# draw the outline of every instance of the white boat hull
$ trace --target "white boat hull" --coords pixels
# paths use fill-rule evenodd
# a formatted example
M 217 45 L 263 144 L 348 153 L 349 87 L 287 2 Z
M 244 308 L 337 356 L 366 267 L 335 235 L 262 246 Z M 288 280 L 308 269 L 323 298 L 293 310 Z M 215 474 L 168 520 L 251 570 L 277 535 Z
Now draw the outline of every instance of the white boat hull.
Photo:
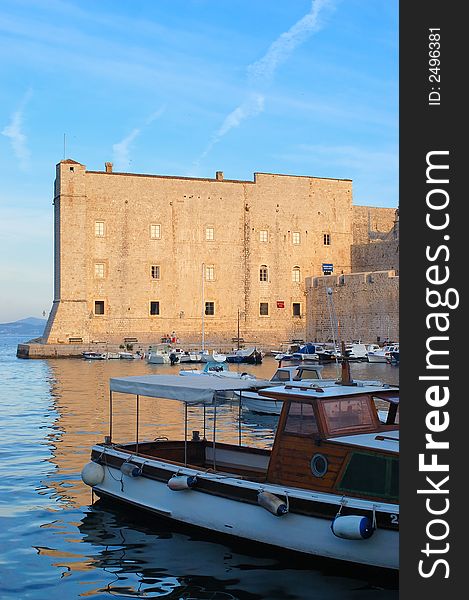
M 398 531 L 387 529 L 377 529 L 369 539 L 355 540 L 338 538 L 331 532 L 331 519 L 292 513 L 279 517 L 272 514 L 261 506 L 191 489 L 176 491 L 170 489 L 165 482 L 143 477 L 124 476 L 119 469 L 106 466 L 103 481 L 92 488 L 98 496 L 107 496 L 182 523 L 187 523 L 209 530 L 308 554 L 361 564 L 398 570 Z M 176 468 L 172 464 L 172 472 L 178 471 L 180 475 L 190 475 L 224 482 L 241 487 L 249 486 L 259 491 L 265 490 L 284 498 L 286 490 L 291 499 L 296 491 L 303 497 L 321 498 L 321 493 L 311 493 L 293 488 L 284 488 L 270 484 L 258 484 L 234 478 L 227 478 L 215 473 L 201 473 L 189 468 Z M 149 461 L 144 461 L 168 469 L 168 480 L 171 474 L 170 465 L 161 461 Z M 337 496 L 337 507 L 341 500 Z M 100 452 L 103 447 L 96 447 Z
M 147 358 L 147 362 L 151 364 L 169 364 L 170 361 L 169 356 L 161 354 L 152 354 Z
M 383 354 L 371 354 L 369 353 L 367 357 L 369 363 L 386 363 L 387 361 L 386 356 Z
M 280 415 L 283 404 L 281 401 L 274 401 L 264 396 L 264 397 L 254 392 L 242 392 L 241 399 L 242 397 L 242 406 L 248 410 L 257 414 Z

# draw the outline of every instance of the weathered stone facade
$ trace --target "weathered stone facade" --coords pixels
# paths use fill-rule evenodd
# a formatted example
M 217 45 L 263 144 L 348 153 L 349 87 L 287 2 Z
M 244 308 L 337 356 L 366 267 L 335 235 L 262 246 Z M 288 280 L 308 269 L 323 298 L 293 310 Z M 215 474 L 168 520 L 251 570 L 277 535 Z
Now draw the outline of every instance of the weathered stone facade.
M 55 185 L 55 289 L 54 302 L 44 336 L 45 344 L 87 344 L 93 342 L 122 342 L 126 338 L 154 344 L 166 333 L 175 331 L 183 343 L 200 343 L 203 323 L 206 343 L 220 344 L 237 336 L 238 313 L 240 317 L 240 335 L 248 342 L 264 345 L 306 336 L 306 317 L 305 278 L 322 274 L 322 263 L 333 263 L 335 273 L 350 273 L 354 217 L 357 207 L 352 207 L 352 181 L 256 173 L 253 181 L 226 180 L 220 171 L 214 179 L 171 177 L 112 172 L 112 166 L 107 163 L 105 172 L 87 171 L 85 165 L 67 159 L 58 164 Z M 206 302 L 208 311 L 215 314 L 201 314 Z M 388 209 L 373 209 L 376 215 Z M 387 214 L 379 223 L 389 221 Z
M 308 340 L 325 341 L 332 339 L 331 323 L 326 291 L 331 288 L 334 311 L 337 317 L 340 339 L 349 341 L 359 339 L 365 342 L 382 342 L 386 339 L 399 340 L 399 278 L 393 270 L 388 271 L 345 274 L 340 276 L 326 276 L 306 279 L 307 315 L 307 336 Z

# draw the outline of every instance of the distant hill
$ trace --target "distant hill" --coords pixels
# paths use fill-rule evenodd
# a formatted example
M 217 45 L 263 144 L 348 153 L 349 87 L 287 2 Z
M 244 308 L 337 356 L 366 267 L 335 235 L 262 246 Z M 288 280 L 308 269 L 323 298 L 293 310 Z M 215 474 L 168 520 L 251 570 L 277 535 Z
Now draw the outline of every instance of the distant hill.
M 47 320 L 33 317 L 29 317 L 14 322 L 4 323 L 0 323 L 0 334 L 36 335 L 40 335 L 43 333 Z

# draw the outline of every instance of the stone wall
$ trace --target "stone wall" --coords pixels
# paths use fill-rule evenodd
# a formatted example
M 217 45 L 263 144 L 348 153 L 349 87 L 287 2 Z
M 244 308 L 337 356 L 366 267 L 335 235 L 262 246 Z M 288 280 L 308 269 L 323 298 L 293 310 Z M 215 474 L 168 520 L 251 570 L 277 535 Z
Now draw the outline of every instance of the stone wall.
M 373 271 L 394 270 L 398 275 L 399 267 L 399 240 L 391 240 L 389 241 L 376 242 L 367 244 L 352 245 L 351 252 L 352 272 L 366 272 Z
M 348 180 L 256 173 L 253 181 L 228 180 L 220 173 L 213 179 L 171 177 L 113 172 L 110 166 L 103 172 L 87 171 L 85 165 L 67 159 L 57 165 L 55 189 L 55 297 L 44 339 L 47 344 L 64 344 L 100 342 L 115 343 L 132 336 L 142 343 L 156 343 L 167 333 L 175 331 L 182 343 L 201 343 L 203 327 L 206 343 L 221 344 L 237 336 L 238 314 L 241 337 L 253 344 L 274 344 L 286 339 L 306 337 L 305 278 L 322 274 L 322 263 L 333 263 L 335 272 L 351 272 L 350 249 L 352 241 L 352 183 Z M 201 316 L 204 302 L 213 302 L 214 314 Z M 158 302 L 159 314 L 150 315 L 151 302 Z M 159 225 L 160 235 L 152 238 L 151 225 Z M 152 266 L 159 267 L 159 278 L 151 277 Z M 104 314 L 97 314 L 97 304 L 103 302 Z M 261 281 L 260 271 L 266 268 L 266 281 Z M 261 304 L 268 309 L 268 315 L 261 315 Z M 97 234 L 97 224 L 102 224 L 102 234 Z M 325 233 L 330 243 L 325 245 Z
M 371 241 L 382 240 L 387 240 L 396 222 L 396 209 L 392 208 L 383 208 L 364 206 L 353 206 L 353 244 L 365 244 Z
M 344 341 L 360 339 L 364 342 L 376 342 L 379 338 L 382 343 L 387 338 L 393 340 L 399 340 L 399 278 L 393 270 L 388 271 L 356 273 L 339 276 L 326 276 L 306 279 L 307 340 L 326 341 L 332 338 L 330 315 L 327 299 L 327 288 L 332 289 L 332 299 L 339 326 L 339 338 Z

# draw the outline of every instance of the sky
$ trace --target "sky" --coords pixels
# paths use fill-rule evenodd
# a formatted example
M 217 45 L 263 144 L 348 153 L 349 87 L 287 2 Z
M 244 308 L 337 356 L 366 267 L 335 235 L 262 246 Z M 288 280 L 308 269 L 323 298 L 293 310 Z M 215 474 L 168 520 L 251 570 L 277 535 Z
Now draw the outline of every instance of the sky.
M 0 237 L 4 250 L 0 255 L 0 323 L 31 316 L 48 316 L 53 300 L 53 188 L 56 164 L 65 157 L 81 162 L 90 170 L 104 170 L 104 162 L 114 162 L 114 171 L 213 178 L 218 169 L 229 179 L 252 180 L 254 171 L 352 179 L 354 204 L 397 208 L 398 200 L 398 0 L 115 0 L 0 0 Z

